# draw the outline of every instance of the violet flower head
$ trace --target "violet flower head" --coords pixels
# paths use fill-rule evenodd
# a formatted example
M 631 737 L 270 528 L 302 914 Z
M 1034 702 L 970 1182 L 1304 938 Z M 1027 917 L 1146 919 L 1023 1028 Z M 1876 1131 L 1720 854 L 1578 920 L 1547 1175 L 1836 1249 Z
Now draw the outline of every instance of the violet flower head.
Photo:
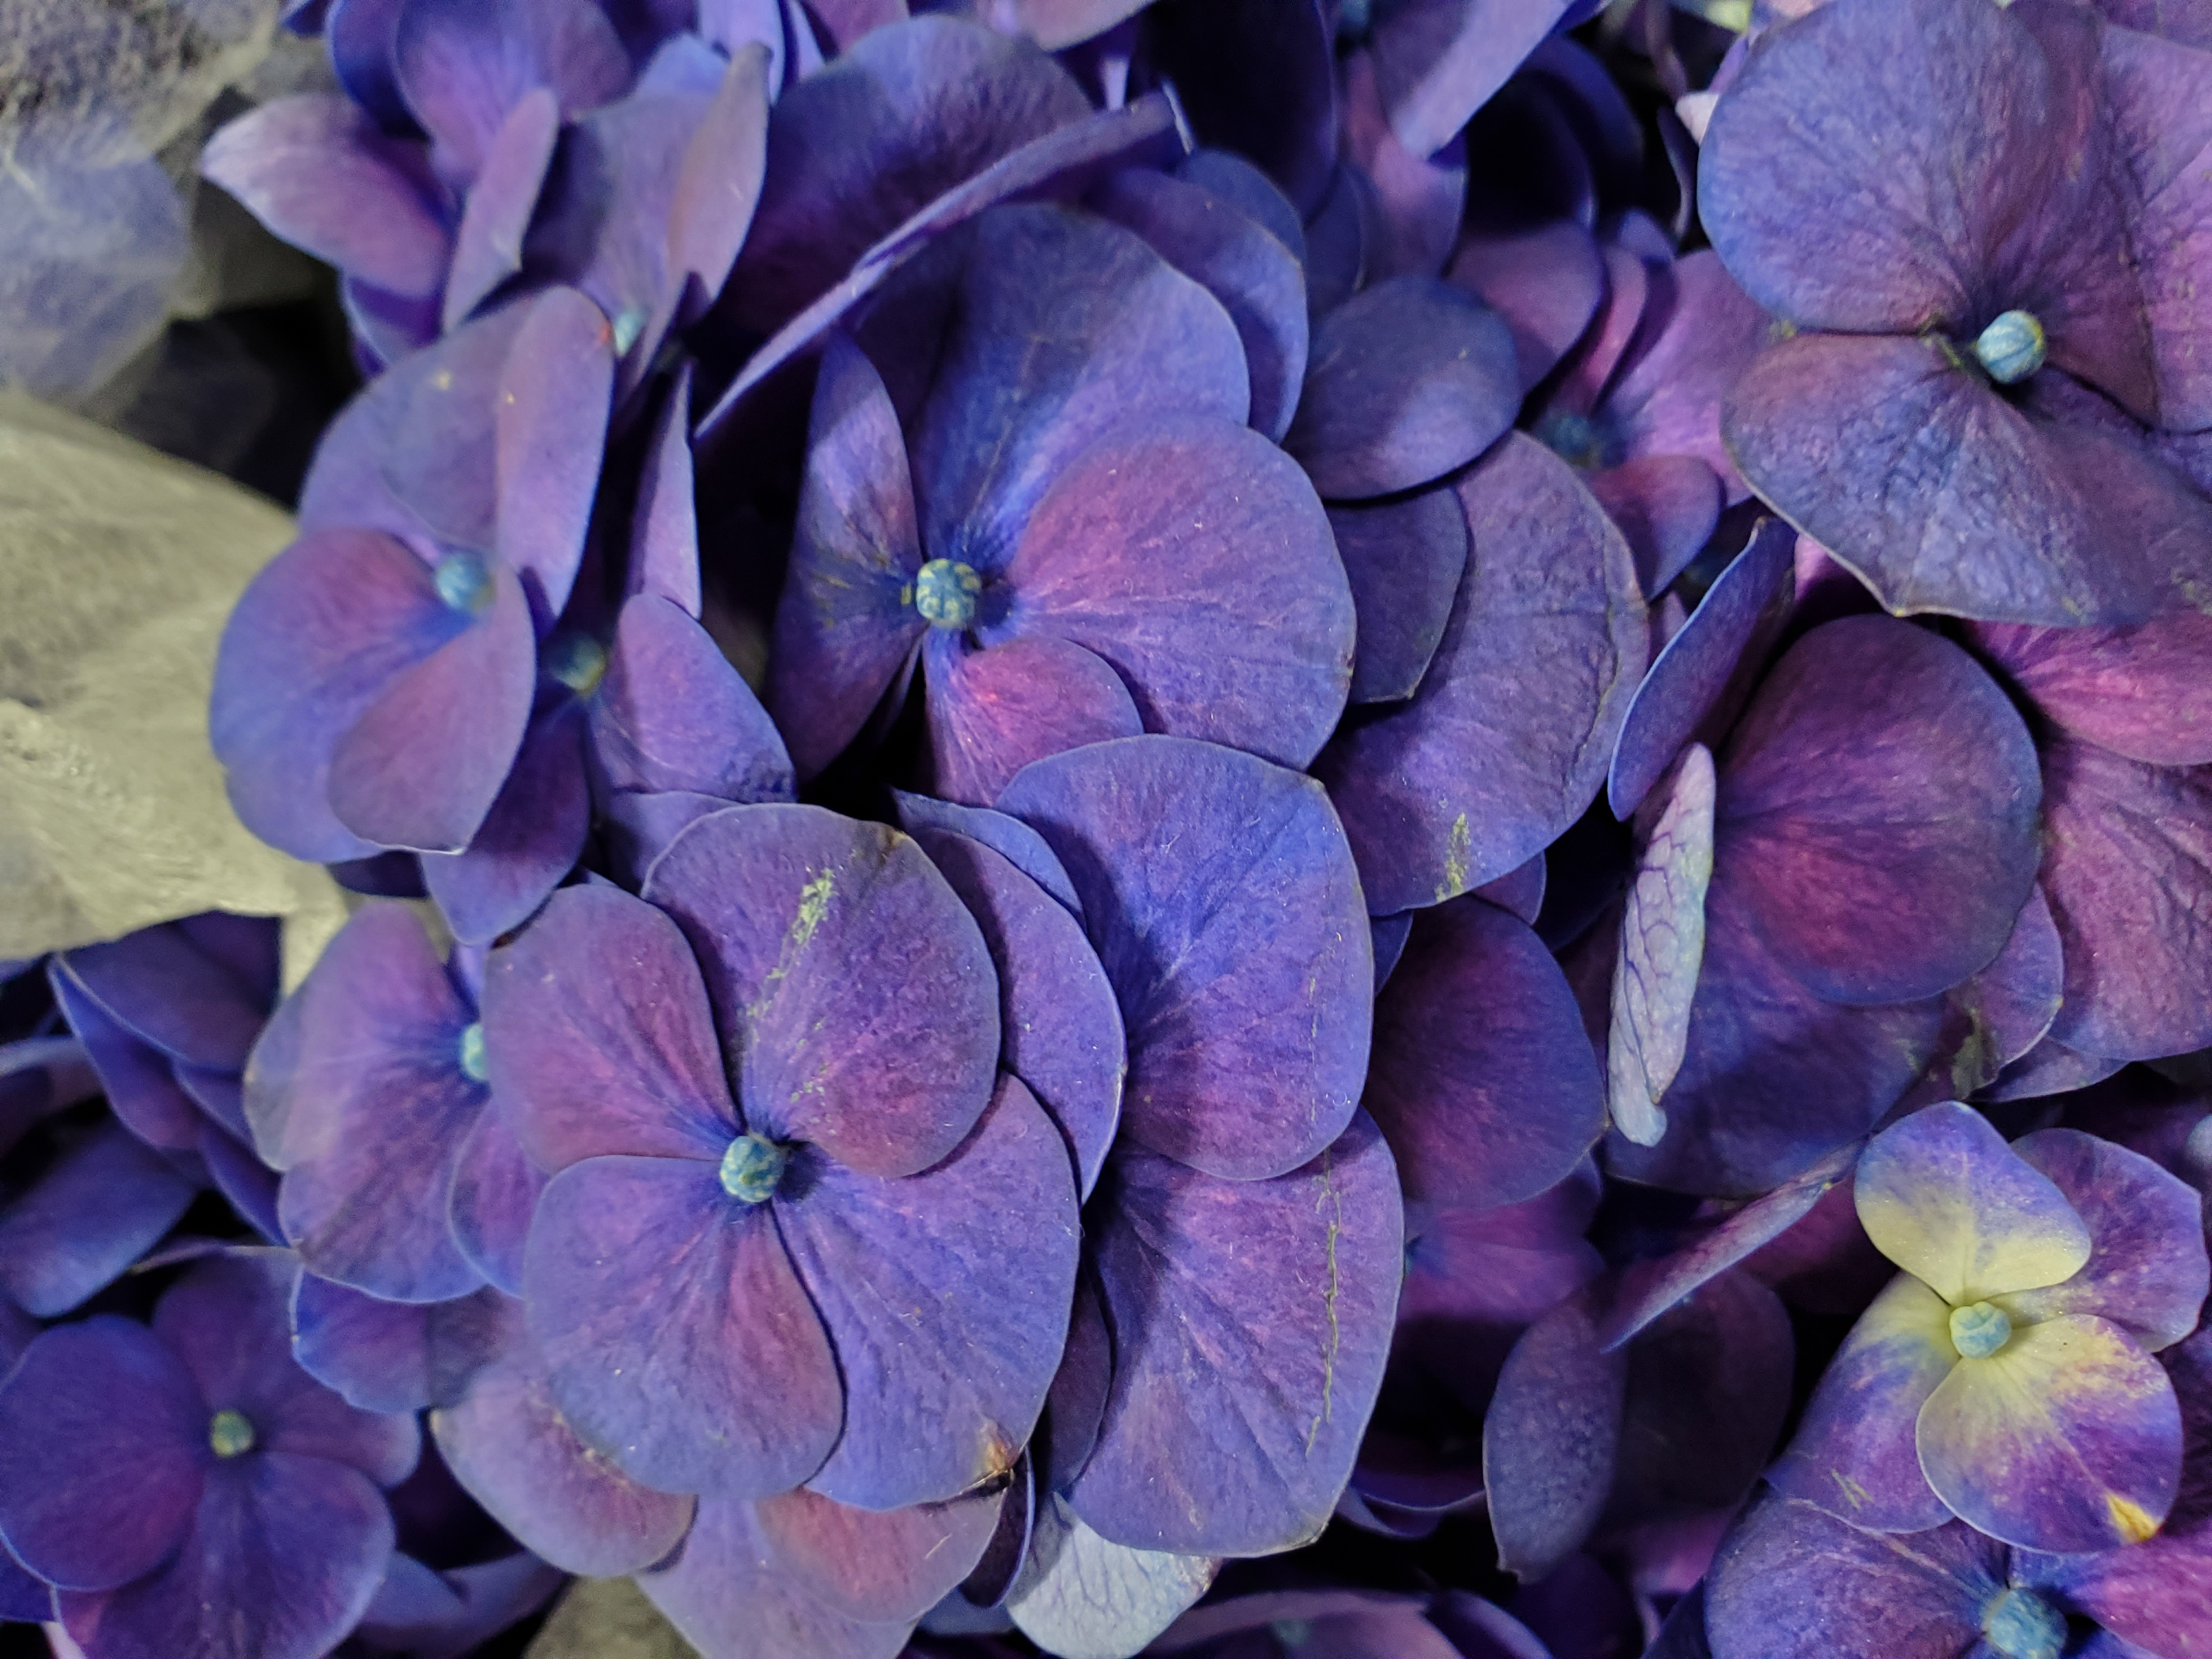
M 91 1659 L 127 1659 L 157 1653 L 198 1659 L 319 1659 L 361 1620 L 392 1559 L 394 1530 L 383 1492 L 414 1468 L 420 1439 L 410 1419 L 360 1413 L 313 1382 L 290 1359 L 285 1320 L 290 1268 L 273 1255 L 219 1257 L 193 1268 L 161 1299 L 149 1328 L 109 1314 L 49 1331 L 34 1340 L 0 1390 L 5 1443 L 0 1463 L 0 1531 L 14 1554 L 54 1587 L 58 1620 Z
M 1731 395 L 1724 425 L 1734 455 L 1753 486 L 1900 611 L 1927 611 L 2048 625 L 2131 623 L 2200 605 L 2212 540 L 2212 502 L 2096 412 L 2109 401 L 2153 428 L 2187 434 L 2212 425 L 2212 365 L 2196 286 L 2208 251 L 2205 109 L 2212 106 L 2212 57 L 2055 0 L 1996 8 L 1972 0 L 1837 0 L 1761 37 L 1714 112 L 1705 151 L 1699 205 L 1717 251 L 1749 295 L 1799 331 L 1759 358 Z
M 1874 1531 L 1917 1531 L 1955 1515 L 1985 1534 L 2025 1548 L 2075 1553 L 2140 1543 L 2157 1532 L 2176 1500 L 2184 1430 L 2172 1386 L 2152 1355 L 2194 1330 L 2210 1275 L 2197 1194 L 2147 1158 L 2073 1129 L 2042 1129 L 2011 1146 L 1972 1109 L 1953 1103 L 1923 1109 L 1875 1139 L 1861 1159 L 1854 1187 L 1858 1213 L 1875 1246 L 1905 1269 L 1868 1309 L 1820 1387 L 1791 1449 L 1771 1476 L 1779 1490 Z
M 946 1498 L 1004 1474 L 1036 1419 L 1064 1335 L 1075 1259 L 1073 1176 L 1058 1133 L 1019 1082 L 1000 1079 L 997 988 L 982 937 L 945 880 L 905 836 L 805 806 L 732 806 L 692 823 L 654 860 L 641 899 L 597 884 L 562 891 L 519 940 L 495 953 L 485 999 L 491 1081 L 526 1152 L 554 1177 L 539 1200 L 526 1249 L 523 1290 L 560 1411 L 586 1442 L 647 1486 L 731 1498 L 767 1497 L 804 1483 L 839 1501 L 880 1509 Z

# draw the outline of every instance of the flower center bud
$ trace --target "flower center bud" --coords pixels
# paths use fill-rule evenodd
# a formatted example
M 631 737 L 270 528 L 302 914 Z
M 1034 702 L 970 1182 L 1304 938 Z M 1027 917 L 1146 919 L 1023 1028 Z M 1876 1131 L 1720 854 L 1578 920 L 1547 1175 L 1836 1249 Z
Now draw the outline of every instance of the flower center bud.
M 458 1053 L 459 1065 L 465 1076 L 473 1082 L 481 1084 L 488 1080 L 484 1034 L 481 1022 L 470 1024 L 464 1030 L 459 1039 Z
M 2013 1325 L 2005 1311 L 1985 1301 L 1953 1310 L 1949 1320 L 1949 1332 L 1954 1347 L 1963 1358 L 1987 1358 L 2001 1350 L 2010 1338 Z
M 1307 1644 L 1312 1638 L 1312 1624 L 1308 1619 L 1285 1618 L 1270 1621 L 1269 1631 L 1278 1643 L 1285 1649 L 1297 1650 Z
M 210 1446 L 218 1457 L 227 1459 L 237 1456 L 252 1449 L 255 1443 L 255 1434 L 250 1421 L 241 1413 L 231 1408 L 216 1412 L 210 1422 L 209 1437 Z
M 917 574 L 914 586 L 914 603 L 918 612 L 933 626 L 949 629 L 965 628 L 974 620 L 981 580 L 976 570 L 964 563 L 941 558 L 926 562 Z
M 546 673 L 580 697 L 588 696 L 599 686 L 607 667 L 607 652 L 595 639 L 583 634 L 566 634 L 555 636 L 543 648 L 541 658 Z
M 641 334 L 647 319 L 645 309 L 636 307 L 624 307 L 612 320 L 611 331 L 615 354 L 618 356 L 627 354 Z
M 787 1167 L 789 1157 L 785 1148 L 763 1136 L 749 1133 L 735 1139 L 725 1152 L 720 1166 L 720 1180 L 725 1190 L 731 1197 L 748 1205 L 762 1204 L 774 1195 Z
M 1578 470 L 1588 471 L 1600 470 L 1607 465 L 1606 434 L 1598 422 L 1585 415 L 1560 408 L 1547 411 L 1536 424 L 1533 434 L 1540 442 Z
M 2034 374 L 2045 363 L 2046 336 L 2037 317 L 2024 310 L 2011 310 L 2000 314 L 1979 334 L 1973 346 L 1973 355 L 1995 381 L 2008 386 Z
M 474 617 L 491 603 L 491 568 L 484 562 L 483 555 L 477 553 L 447 553 L 430 572 L 430 580 L 437 585 L 438 597 L 446 602 L 446 609 Z
M 2067 1625 L 2059 1612 L 2031 1591 L 2012 1587 L 1999 1593 L 1985 1605 L 1981 1622 L 1989 1644 L 2008 1659 L 2059 1659 L 2068 1639 Z

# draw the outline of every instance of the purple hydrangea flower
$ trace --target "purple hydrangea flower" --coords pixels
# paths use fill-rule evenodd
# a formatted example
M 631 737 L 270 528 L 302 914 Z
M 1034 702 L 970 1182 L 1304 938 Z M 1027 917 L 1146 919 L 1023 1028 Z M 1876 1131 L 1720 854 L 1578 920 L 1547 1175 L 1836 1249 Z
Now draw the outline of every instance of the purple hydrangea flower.
M 53 1586 L 58 1621 L 91 1659 L 133 1659 L 158 1653 L 193 1659 L 318 1659 L 357 1624 L 374 1597 L 392 1553 L 394 1527 L 381 1488 L 398 1485 L 415 1466 L 420 1439 L 411 1419 L 360 1413 L 313 1382 L 290 1359 L 285 1319 L 290 1269 L 279 1257 L 250 1255 L 216 1258 L 193 1268 L 161 1299 L 149 1328 L 108 1314 L 49 1331 L 33 1342 L 0 1390 L 0 1532 L 16 1557 Z

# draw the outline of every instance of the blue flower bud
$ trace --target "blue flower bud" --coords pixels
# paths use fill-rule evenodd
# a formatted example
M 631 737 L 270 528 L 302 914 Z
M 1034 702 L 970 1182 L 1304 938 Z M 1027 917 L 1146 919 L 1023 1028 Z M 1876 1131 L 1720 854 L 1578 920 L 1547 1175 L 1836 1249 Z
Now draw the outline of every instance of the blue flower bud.
M 550 639 L 542 649 L 541 659 L 546 674 L 580 696 L 590 696 L 603 678 L 607 664 L 607 653 L 604 647 L 586 634 L 563 634 Z
M 1997 316 L 1978 336 L 1972 349 L 1976 358 L 1996 383 L 2008 385 L 2026 380 L 2045 365 L 2047 337 L 2037 317 L 2024 310 L 2010 310 Z
M 726 1194 L 747 1205 L 758 1205 L 773 1196 L 783 1176 L 789 1157 L 785 1148 L 763 1136 L 749 1133 L 735 1139 L 726 1151 L 720 1166 L 720 1180 Z
M 2008 1316 L 2001 1309 L 1985 1301 L 1953 1310 L 1949 1321 L 1950 1335 L 1954 1347 L 1963 1358 L 1989 1358 L 2004 1346 L 2013 1330 Z
M 2032 1591 L 2015 1588 L 2002 1590 L 1985 1605 L 1981 1623 L 1989 1644 L 2008 1659 L 2059 1659 L 2069 1637 L 2065 1621 L 2059 1613 Z
M 483 1026 L 480 1021 L 468 1025 L 461 1034 L 459 1045 L 459 1065 L 465 1076 L 473 1082 L 484 1083 L 488 1079 Z
M 218 1457 L 228 1459 L 241 1455 L 252 1449 L 255 1443 L 255 1432 L 249 1420 L 241 1413 L 228 1408 L 216 1412 L 210 1421 L 209 1434 L 210 1444 Z
M 1564 409 L 1547 410 L 1534 428 L 1533 435 L 1547 448 L 1580 471 L 1600 470 L 1609 463 L 1606 430 L 1590 416 Z
M 495 587 L 488 564 L 478 553 L 459 551 L 448 554 L 440 560 L 433 572 L 434 582 L 441 601 L 451 610 L 469 614 L 479 614 L 490 605 Z
M 950 629 L 966 627 L 973 621 L 976 611 L 976 596 L 982 584 L 979 574 L 966 563 L 939 558 L 925 562 L 915 579 L 912 599 L 918 613 L 934 626 Z

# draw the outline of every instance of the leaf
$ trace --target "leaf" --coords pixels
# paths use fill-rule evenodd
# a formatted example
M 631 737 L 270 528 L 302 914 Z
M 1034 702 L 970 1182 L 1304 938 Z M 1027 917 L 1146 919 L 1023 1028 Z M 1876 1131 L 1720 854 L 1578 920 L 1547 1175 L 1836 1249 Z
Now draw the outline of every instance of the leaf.
M 526 1651 L 525 1659 L 693 1659 L 693 1651 L 629 1578 L 578 1579 L 557 1601 L 544 1626 Z

